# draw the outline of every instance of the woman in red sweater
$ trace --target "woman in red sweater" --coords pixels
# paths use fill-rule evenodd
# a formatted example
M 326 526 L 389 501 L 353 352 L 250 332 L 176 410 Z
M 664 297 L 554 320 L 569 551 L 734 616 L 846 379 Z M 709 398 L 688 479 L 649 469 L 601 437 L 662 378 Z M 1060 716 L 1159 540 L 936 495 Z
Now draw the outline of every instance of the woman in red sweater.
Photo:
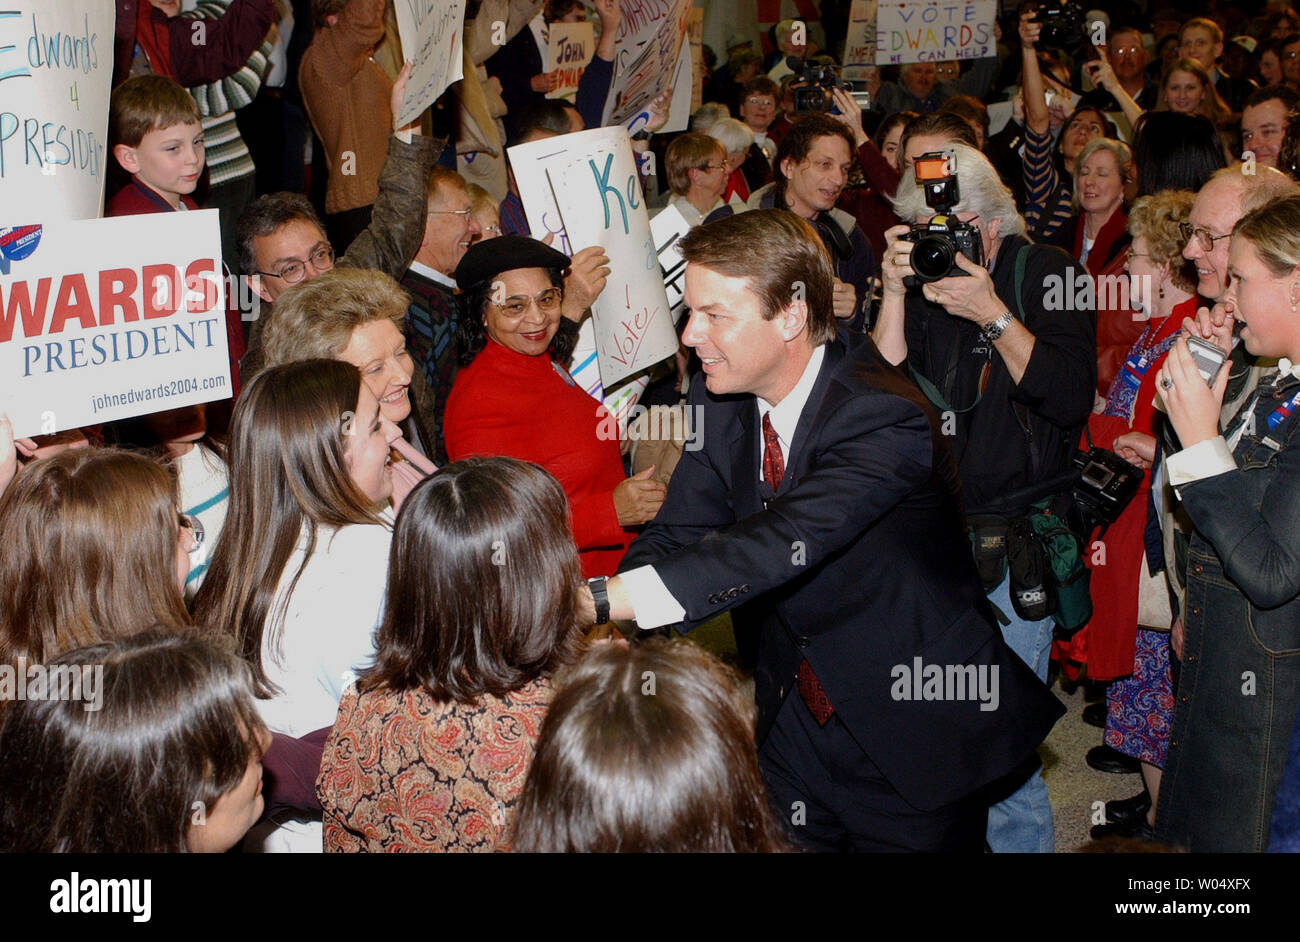
M 510 235 L 472 245 L 456 269 L 456 281 L 463 290 L 457 336 L 461 366 L 445 409 L 444 434 L 449 459 L 454 462 L 473 455 L 504 455 L 539 464 L 559 480 L 570 503 L 573 534 L 579 550 L 584 578 L 614 571 L 635 534 L 629 529 L 647 522 L 655 516 L 667 489 L 650 478 L 653 467 L 632 478 L 625 477 L 618 437 L 605 431 L 616 427 L 603 405 L 576 385 L 563 365 L 552 360 L 551 349 L 559 323 L 567 256 L 535 240 Z

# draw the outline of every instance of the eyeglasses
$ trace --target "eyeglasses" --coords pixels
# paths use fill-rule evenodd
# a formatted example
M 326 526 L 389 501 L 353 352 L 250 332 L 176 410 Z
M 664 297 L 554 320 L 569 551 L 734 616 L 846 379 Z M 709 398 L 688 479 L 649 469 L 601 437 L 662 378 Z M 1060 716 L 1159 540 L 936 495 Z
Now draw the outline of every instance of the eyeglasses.
M 204 543 L 205 529 L 196 515 L 178 513 L 178 524 L 180 528 L 192 530 L 193 538 L 193 544 L 189 550 L 191 556 L 195 556 Z
M 1185 242 L 1189 243 L 1194 236 L 1201 248 L 1207 252 L 1213 251 L 1215 242 L 1230 237 L 1231 233 L 1219 235 L 1214 235 L 1207 229 L 1203 227 L 1194 227 L 1188 222 L 1179 223 L 1179 230 Z
M 284 264 L 278 273 L 258 271 L 256 274 L 282 279 L 287 285 L 293 285 L 302 281 L 306 274 L 306 265 L 310 264 L 317 273 L 332 269 L 335 257 L 333 248 L 326 243 L 314 249 L 306 260 L 293 259 Z
M 719 164 L 708 163 L 696 169 L 707 171 L 727 170 L 727 166 L 725 163 Z
M 557 287 L 552 287 L 531 298 L 524 295 L 512 296 L 508 297 L 502 302 L 491 301 L 495 306 L 499 308 L 506 317 L 513 319 L 521 317 L 527 310 L 530 303 L 535 303 L 540 312 L 550 314 L 559 310 L 563 297 L 563 290 Z
M 745 100 L 747 104 L 756 107 L 775 107 L 775 102 L 766 97 L 750 97 Z
M 501 236 L 503 232 L 502 228 L 498 225 L 490 225 L 483 227 L 483 232 L 493 236 Z
M 464 217 L 469 217 L 473 212 L 472 208 L 465 208 L 467 209 L 436 211 L 432 210 L 428 211 L 426 215 L 450 214 L 457 215 Z
M 1136 257 L 1144 257 L 1148 258 L 1151 257 L 1150 253 L 1137 253 L 1130 249 L 1125 252 L 1124 259 L 1126 264 Z

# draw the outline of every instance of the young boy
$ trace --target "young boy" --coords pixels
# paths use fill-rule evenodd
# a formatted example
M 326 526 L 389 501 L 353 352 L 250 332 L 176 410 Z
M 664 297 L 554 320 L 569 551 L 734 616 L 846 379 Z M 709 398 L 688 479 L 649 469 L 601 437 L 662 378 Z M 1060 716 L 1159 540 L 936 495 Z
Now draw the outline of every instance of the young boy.
M 199 205 L 187 195 L 194 191 L 204 167 L 204 141 L 199 109 L 193 98 L 179 84 L 163 76 L 148 73 L 126 80 L 113 91 L 110 104 L 110 138 L 113 155 L 132 180 L 108 201 L 105 217 L 200 209 Z M 246 348 L 238 304 L 233 292 L 228 290 L 226 317 L 232 388 L 236 397 L 240 388 L 238 363 Z M 221 416 L 226 403 L 209 405 L 210 415 Z M 226 277 L 226 285 L 233 285 L 233 279 Z
M 132 182 L 117 193 L 108 203 L 106 215 L 113 216 L 199 208 L 187 195 L 194 191 L 204 165 L 204 143 L 199 109 L 192 97 L 177 83 L 163 76 L 148 74 L 129 79 L 113 91 L 110 109 L 110 138 L 113 143 L 113 154 L 122 168 L 132 176 Z

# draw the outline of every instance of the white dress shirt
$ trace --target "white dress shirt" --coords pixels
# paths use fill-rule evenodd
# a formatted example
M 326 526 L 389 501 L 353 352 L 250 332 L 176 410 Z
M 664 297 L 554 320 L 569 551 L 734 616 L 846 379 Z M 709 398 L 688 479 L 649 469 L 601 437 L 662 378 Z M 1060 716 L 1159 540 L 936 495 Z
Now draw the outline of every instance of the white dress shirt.
M 663 583 L 652 564 L 622 573 L 620 578 L 632 606 L 637 624 L 642 629 L 651 629 L 683 621 L 685 610 Z M 800 378 L 787 396 L 776 407 L 756 396 L 755 400 L 760 430 L 763 417 L 769 415 L 781 448 L 783 462 L 788 462 L 794 433 L 818 377 L 825 355 L 825 345 L 819 345 L 813 352 Z M 758 438 L 758 451 L 755 457 L 755 472 L 761 479 L 763 462 L 763 439 L 760 431 Z
M 420 262 L 412 260 L 407 269 L 428 279 L 445 286 L 453 290 L 457 290 L 457 284 L 452 278 Z

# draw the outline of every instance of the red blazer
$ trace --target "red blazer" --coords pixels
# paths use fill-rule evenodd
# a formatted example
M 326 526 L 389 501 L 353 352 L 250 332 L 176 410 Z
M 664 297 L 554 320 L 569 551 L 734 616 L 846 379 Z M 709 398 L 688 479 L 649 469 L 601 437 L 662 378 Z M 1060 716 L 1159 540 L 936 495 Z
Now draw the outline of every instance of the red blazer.
M 611 492 L 625 477 L 617 434 L 602 440 L 600 428 L 618 428 L 603 405 L 576 385 L 568 373 L 546 356 L 521 355 L 489 339 L 484 350 L 458 373 L 445 409 L 444 434 L 447 455 L 452 462 L 474 455 L 510 456 L 538 464 L 557 478 L 570 502 L 572 532 L 580 554 L 584 578 L 614 573 L 634 535 L 619 526 Z
M 121 189 L 108 201 L 105 216 L 110 217 L 176 211 L 166 200 L 134 176 L 132 182 Z M 232 400 L 238 397 L 240 389 L 239 361 L 246 351 L 246 347 L 238 301 L 230 287 L 234 282 L 232 278 L 226 277 L 226 327 L 232 389 Z M 188 210 L 196 210 L 201 207 L 187 196 L 181 195 L 182 202 Z M 230 274 L 223 264 L 224 275 Z

